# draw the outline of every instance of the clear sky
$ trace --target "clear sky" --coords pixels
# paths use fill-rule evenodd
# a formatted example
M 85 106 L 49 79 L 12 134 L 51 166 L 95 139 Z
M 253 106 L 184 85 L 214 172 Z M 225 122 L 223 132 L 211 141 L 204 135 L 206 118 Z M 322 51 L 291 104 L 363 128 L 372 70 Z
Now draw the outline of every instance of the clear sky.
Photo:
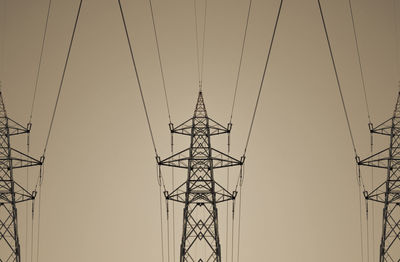
M 46 158 L 41 210 L 40 261 L 161 261 L 159 198 L 154 155 L 124 32 L 117 1 L 105 0 L 84 0 L 80 18 Z M 242 205 L 241 261 L 303 261 L 314 262 L 361 261 L 360 247 L 359 198 L 354 156 L 316 0 L 285 0 L 247 156 Z M 48 0 L 0 0 L 1 40 L 0 77 L 8 115 L 21 123 L 28 122 Z M 399 70 L 396 66 L 395 12 L 400 19 L 398 0 L 396 10 L 392 1 L 352 0 L 372 120 L 377 124 L 391 116 L 398 91 Z M 209 116 L 224 124 L 228 122 L 235 83 L 248 4 L 248 0 L 209 0 L 205 45 L 204 76 L 204 97 Z M 192 116 L 198 90 L 195 44 L 193 0 L 153 0 L 155 16 L 173 123 L 180 123 Z M 369 139 L 368 122 L 348 4 L 348 0 L 321 0 L 358 152 L 361 157 L 369 155 Z M 31 140 L 31 155 L 41 157 L 79 1 L 53 0 L 33 121 Z M 236 107 L 233 118 L 232 155 L 237 157 L 242 154 L 260 81 L 279 0 L 253 0 Z M 158 150 L 162 157 L 168 156 L 170 151 L 168 122 L 148 0 L 125 0 L 123 4 Z M 369 225 L 371 262 L 373 250 L 378 254 L 382 206 L 375 204 L 375 226 Z M 19 212 L 22 251 L 25 259 L 25 207 L 22 203 Z M 362 214 L 364 240 L 367 231 L 364 200 Z M 376 139 L 375 150 L 386 147 L 388 141 Z M 224 231 L 225 206 L 221 206 L 220 229 Z M 177 141 L 176 149 L 187 148 L 189 141 Z M 364 169 L 363 174 L 368 187 L 370 170 Z M 179 244 L 181 227 L 177 221 L 176 239 Z M 182 217 L 181 206 L 176 206 L 176 217 Z M 17 141 L 16 146 L 24 150 L 24 140 Z M 217 145 L 226 150 L 225 139 Z M 37 170 L 31 169 L 32 178 L 37 176 Z M 225 240 L 222 236 L 221 243 L 224 249 Z M 375 242 L 371 241 L 375 228 Z

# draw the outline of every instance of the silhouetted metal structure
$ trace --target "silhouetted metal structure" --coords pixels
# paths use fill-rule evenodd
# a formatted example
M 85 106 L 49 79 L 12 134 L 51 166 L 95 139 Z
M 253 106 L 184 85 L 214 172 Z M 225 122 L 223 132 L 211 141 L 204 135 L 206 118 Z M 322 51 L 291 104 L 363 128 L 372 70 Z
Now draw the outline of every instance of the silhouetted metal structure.
M 18 235 L 17 202 L 18 203 L 34 199 L 36 194 L 35 192 L 29 192 L 20 184 L 15 179 L 14 175 L 14 170 L 20 168 L 41 165 L 41 162 L 11 147 L 11 137 L 16 135 L 25 134 L 30 132 L 30 126 L 26 128 L 9 118 L 7 115 L 1 91 L 0 92 L 0 262 L 20 262 L 21 258 L 20 245 Z
M 380 262 L 385 262 L 400 261 L 400 174 L 400 94 L 399 92 L 394 112 L 392 117 L 376 127 L 370 126 L 370 133 L 384 135 L 390 137 L 390 143 L 389 147 L 365 159 L 357 162 L 360 165 L 370 166 L 372 167 L 387 169 L 386 177 L 370 192 L 364 192 L 366 199 L 373 201 L 384 203 L 383 211 L 382 234 L 380 248 Z
M 187 169 L 187 180 L 182 184 L 173 189 L 172 192 L 165 192 L 165 197 L 168 200 L 184 203 L 183 220 L 183 228 L 181 245 L 180 250 L 180 262 L 221 262 L 221 251 L 218 228 L 218 215 L 217 204 L 226 201 L 235 199 L 237 191 L 229 192 L 221 185 L 214 180 L 214 170 L 226 167 L 242 165 L 244 159 L 239 160 L 232 157 L 211 147 L 211 137 L 217 135 L 229 133 L 231 130 L 231 126 L 225 127 L 208 117 L 203 98 L 202 92 L 200 90 L 198 97 L 193 117 L 176 127 L 171 124 L 170 127 L 171 133 L 186 135 L 190 137 L 190 147 L 171 156 L 163 160 L 158 160 L 159 165 L 181 168 Z M 201 254 L 195 253 L 196 245 L 202 246 Z

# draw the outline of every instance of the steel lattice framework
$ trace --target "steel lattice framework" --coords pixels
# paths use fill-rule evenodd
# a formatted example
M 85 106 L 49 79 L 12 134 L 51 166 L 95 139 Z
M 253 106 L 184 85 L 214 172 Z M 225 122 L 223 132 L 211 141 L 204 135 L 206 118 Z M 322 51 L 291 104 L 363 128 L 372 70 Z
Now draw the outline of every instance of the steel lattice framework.
M 25 134 L 30 132 L 30 126 L 26 128 L 9 118 L 7 115 L 1 91 L 0 92 L 0 262 L 21 262 L 20 245 L 18 235 L 17 202 L 18 203 L 34 199 L 36 194 L 35 191 L 31 193 L 16 181 L 14 175 L 14 170 L 20 168 L 38 165 L 41 165 L 41 162 L 11 147 L 11 137 L 16 135 Z
M 380 248 L 380 262 L 385 262 L 400 261 L 400 174 L 400 94 L 399 92 L 394 112 L 392 117 L 376 127 L 370 126 L 371 133 L 390 137 L 390 146 L 387 148 L 357 163 L 360 165 L 370 166 L 387 170 L 386 177 L 370 192 L 364 192 L 366 199 L 382 203 L 384 204 L 383 210 L 382 233 Z
M 176 127 L 171 124 L 170 127 L 171 133 L 185 135 L 190 137 L 190 147 L 171 156 L 163 160 L 158 160 L 158 164 L 161 165 L 187 169 L 187 180 L 183 183 L 172 190 L 172 192 L 165 192 L 166 199 L 173 201 L 184 203 L 183 218 L 183 228 L 180 252 L 180 262 L 221 262 L 221 251 L 218 228 L 218 215 L 217 204 L 226 201 L 235 199 L 237 191 L 229 192 L 221 185 L 214 180 L 214 170 L 220 168 L 242 165 L 245 158 L 239 160 L 211 147 L 211 137 L 217 135 L 229 133 L 231 130 L 231 126 L 225 127 L 208 117 L 202 93 L 200 90 L 198 97 L 193 117 Z M 200 255 L 195 252 L 196 245 L 200 245 L 204 246 L 204 253 Z

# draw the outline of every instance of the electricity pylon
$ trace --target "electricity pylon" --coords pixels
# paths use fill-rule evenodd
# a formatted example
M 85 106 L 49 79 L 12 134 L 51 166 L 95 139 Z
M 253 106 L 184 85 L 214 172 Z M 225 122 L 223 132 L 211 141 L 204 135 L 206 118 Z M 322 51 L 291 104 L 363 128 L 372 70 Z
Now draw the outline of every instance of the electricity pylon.
M 22 134 L 26 134 L 30 132 L 30 126 L 26 128 L 9 118 L 7 115 L 1 91 L 0 92 L 0 262 L 21 262 L 21 253 L 18 235 L 17 203 L 35 199 L 36 192 L 30 192 L 15 180 L 14 170 L 20 168 L 32 166 L 41 165 L 41 161 L 35 159 L 11 147 L 11 137 Z
M 390 143 L 389 147 L 365 159 L 357 162 L 361 165 L 379 168 L 386 169 L 386 177 L 370 192 L 364 192 L 364 196 L 368 200 L 379 202 L 384 204 L 383 210 L 382 233 L 380 247 L 379 262 L 396 261 L 400 261 L 400 94 L 399 92 L 394 112 L 392 117 L 376 127 L 370 126 L 370 133 L 384 135 L 390 137 Z
M 218 227 L 218 215 L 217 204 L 226 201 L 234 200 L 237 194 L 237 191 L 229 192 L 214 179 L 214 170 L 226 167 L 242 165 L 245 158 L 238 160 L 226 154 L 211 147 L 211 137 L 217 135 L 229 133 L 231 130 L 231 125 L 225 127 L 208 117 L 203 98 L 202 92 L 200 91 L 198 97 L 193 117 L 176 127 L 171 124 L 170 129 L 171 133 L 185 135 L 190 137 L 190 147 L 171 156 L 163 160 L 158 159 L 158 164 L 161 165 L 180 168 L 187 169 L 187 180 L 183 183 L 172 190 L 172 192 L 165 191 L 164 193 L 167 200 L 184 203 L 183 218 L 183 229 L 180 250 L 180 262 L 221 262 L 221 251 Z M 196 247 L 201 246 L 201 252 L 196 252 Z

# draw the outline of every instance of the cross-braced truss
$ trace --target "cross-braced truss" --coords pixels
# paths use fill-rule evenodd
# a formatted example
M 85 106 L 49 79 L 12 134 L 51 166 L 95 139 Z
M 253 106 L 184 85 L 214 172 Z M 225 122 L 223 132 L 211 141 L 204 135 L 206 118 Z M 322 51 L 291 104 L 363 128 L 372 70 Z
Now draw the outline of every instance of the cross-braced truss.
M 384 180 L 379 183 L 371 192 L 365 192 L 365 197 L 369 200 L 384 203 L 383 211 L 382 234 L 380 248 L 380 262 L 396 262 L 400 261 L 400 173 L 400 93 L 399 93 L 393 116 L 389 119 L 376 127 L 370 126 L 371 133 L 388 136 L 390 139 L 390 146 L 387 148 L 363 160 L 359 161 L 359 165 L 369 166 L 388 170 Z
M 17 203 L 34 199 L 35 197 L 35 192 L 30 192 L 21 185 L 16 182 L 14 175 L 14 170 L 18 168 L 41 165 L 41 162 L 15 149 L 11 148 L 11 143 L 10 138 L 15 135 L 29 133 L 29 129 L 8 118 L 5 108 L 1 91 L 0 94 L 0 262 L 21 262 L 20 245 L 18 235 Z
M 235 199 L 237 192 L 230 192 L 214 180 L 214 169 L 242 165 L 244 159 L 239 160 L 211 147 L 211 136 L 228 133 L 230 132 L 231 126 L 225 127 L 208 117 L 202 94 L 200 91 L 193 117 L 174 128 L 172 124 L 170 127 L 172 133 L 180 134 L 190 136 L 190 147 L 175 154 L 163 160 L 158 160 L 158 164 L 161 165 L 187 169 L 187 180 L 183 183 L 179 185 L 170 192 L 165 192 L 166 199 L 173 201 L 184 203 L 183 229 L 181 246 L 180 251 L 180 262 L 221 262 L 221 252 L 218 228 L 218 215 L 217 204 L 226 201 Z M 205 252 L 201 254 L 195 253 L 196 245 L 200 244 L 205 247 Z

